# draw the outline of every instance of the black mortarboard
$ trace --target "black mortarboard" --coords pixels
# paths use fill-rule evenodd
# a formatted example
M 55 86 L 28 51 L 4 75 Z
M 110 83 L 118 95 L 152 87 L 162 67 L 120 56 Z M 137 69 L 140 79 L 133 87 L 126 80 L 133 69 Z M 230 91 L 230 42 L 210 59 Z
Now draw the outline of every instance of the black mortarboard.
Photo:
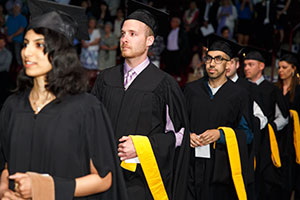
M 242 47 L 238 44 L 232 41 L 222 37 L 215 34 L 211 34 L 205 37 L 206 43 L 207 44 L 206 47 L 208 47 L 208 51 L 221 51 L 225 53 L 231 58 L 238 57 L 238 53 Z
M 272 61 L 272 57 L 271 53 L 268 52 L 264 50 L 256 48 L 257 47 L 248 46 L 244 48 L 243 48 L 241 52 L 244 60 L 256 60 L 265 63 L 266 67 L 267 66 L 271 65 Z
M 127 16 L 125 20 L 132 19 L 137 20 L 144 23 L 145 24 L 149 27 L 150 27 L 156 37 L 158 35 L 164 36 L 167 30 L 168 26 L 168 20 L 169 14 L 160 10 L 138 2 L 137 1 L 129 0 L 127 6 L 128 4 L 128 11 Z
M 28 0 L 28 5 L 31 16 L 31 20 L 28 29 L 33 28 L 39 28 L 41 27 L 50 29 L 58 32 L 64 35 L 73 43 L 74 38 L 87 40 L 89 39 L 88 28 L 88 22 L 87 17 L 85 13 L 85 9 L 81 7 L 74 6 L 61 4 L 53 2 L 42 0 Z
M 299 57 L 300 55 L 297 55 L 297 54 L 290 51 L 284 50 L 286 49 L 281 49 L 280 52 L 280 61 L 285 61 L 297 67 L 297 71 L 300 72 L 300 65 L 299 67 L 300 61 Z

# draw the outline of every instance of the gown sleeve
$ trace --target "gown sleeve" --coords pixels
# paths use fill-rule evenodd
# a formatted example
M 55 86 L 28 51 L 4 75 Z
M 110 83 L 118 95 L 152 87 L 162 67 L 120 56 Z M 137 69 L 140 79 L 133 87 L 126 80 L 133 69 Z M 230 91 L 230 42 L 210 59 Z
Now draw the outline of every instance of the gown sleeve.
M 100 101 L 93 97 L 95 102 L 88 110 L 85 117 L 84 124 L 84 128 L 86 135 L 87 146 L 89 147 L 89 156 L 98 172 L 101 177 L 105 177 L 110 171 L 112 174 L 112 185 L 110 189 L 100 195 L 102 200 L 103 199 L 115 200 L 124 199 L 124 200 L 128 199 L 125 184 L 120 166 L 120 162 L 117 156 L 117 148 L 115 142 L 112 128 L 111 123 L 106 110 Z
M 4 159 L 2 147 L 1 142 L 0 143 L 0 175 L 4 169 L 5 164 L 5 160 Z M 1 124 L 0 130 L 0 134 L 1 136 L 2 128 L 2 122 Z M 1 121 L 1 117 L 0 119 Z
M 2 108 L 0 114 L 0 174 L 1 174 L 5 167 L 6 160 L 4 154 L 4 140 L 5 126 L 7 126 L 7 124 L 6 119 L 10 116 L 7 116 L 7 100 L 6 102 Z
M 188 168 L 189 162 L 189 133 L 188 120 L 186 110 L 185 100 L 182 92 L 180 88 L 173 78 L 167 77 L 163 84 L 163 89 L 158 93 L 163 92 L 159 95 L 164 96 L 165 102 L 168 106 L 169 110 L 169 116 L 174 126 L 175 132 L 178 132 L 183 128 L 185 129 L 182 141 L 181 146 L 176 148 L 175 155 L 173 177 L 173 181 L 171 199 L 185 199 L 187 179 Z M 152 146 L 154 146 L 154 152 L 159 162 L 160 159 L 165 159 L 168 157 L 162 158 L 167 155 L 164 151 L 168 151 L 167 147 L 168 148 L 175 148 L 175 138 L 174 131 L 166 134 L 157 134 L 149 136 L 150 141 Z M 167 143 L 168 140 L 171 143 Z
M 92 89 L 91 94 L 92 94 L 97 97 L 100 101 L 102 100 L 102 96 L 101 93 L 102 95 L 103 83 L 103 76 L 104 72 L 100 72 L 100 73 L 97 77 L 94 85 Z

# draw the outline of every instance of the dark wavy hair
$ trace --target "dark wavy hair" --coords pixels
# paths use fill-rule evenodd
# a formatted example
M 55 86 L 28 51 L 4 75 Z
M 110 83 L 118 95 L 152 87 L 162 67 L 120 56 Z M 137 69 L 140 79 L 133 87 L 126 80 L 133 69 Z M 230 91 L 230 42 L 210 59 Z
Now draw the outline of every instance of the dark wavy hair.
M 290 94 L 289 97 L 290 102 L 292 102 L 294 101 L 295 93 L 296 86 L 300 84 L 299 74 L 298 74 L 296 65 L 298 65 L 294 62 L 292 62 L 293 60 L 291 56 L 287 54 L 288 55 L 283 56 L 279 61 L 286 61 L 288 63 L 292 65 L 292 67 L 295 67 L 296 69 L 292 77 L 291 85 L 289 87 L 290 91 L 289 89 Z M 278 80 L 276 84 L 276 86 L 283 90 L 283 81 L 278 75 Z
M 45 43 L 44 54 L 48 53 L 48 57 L 49 61 L 52 65 L 52 70 L 47 73 L 46 80 L 46 89 L 53 93 L 58 99 L 62 97 L 67 94 L 77 94 L 85 92 L 87 90 L 88 82 L 87 75 L 80 62 L 77 54 L 71 43 L 69 41 L 65 36 L 59 33 L 46 28 L 36 28 L 32 29 L 35 33 L 43 35 L 45 39 Z M 33 78 L 26 75 L 24 67 L 20 72 L 17 79 L 17 85 L 16 92 L 21 92 L 33 88 Z

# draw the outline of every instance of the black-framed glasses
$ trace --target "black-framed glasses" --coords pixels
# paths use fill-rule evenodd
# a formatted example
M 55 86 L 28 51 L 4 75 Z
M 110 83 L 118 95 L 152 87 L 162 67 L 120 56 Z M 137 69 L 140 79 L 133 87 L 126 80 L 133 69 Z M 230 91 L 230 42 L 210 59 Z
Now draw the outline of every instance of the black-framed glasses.
M 221 64 L 223 60 L 224 62 L 224 60 L 227 61 L 231 61 L 228 59 L 226 59 L 221 56 L 212 57 L 208 55 L 206 55 L 204 59 L 204 60 L 206 64 L 210 64 L 212 61 L 213 59 L 216 64 Z

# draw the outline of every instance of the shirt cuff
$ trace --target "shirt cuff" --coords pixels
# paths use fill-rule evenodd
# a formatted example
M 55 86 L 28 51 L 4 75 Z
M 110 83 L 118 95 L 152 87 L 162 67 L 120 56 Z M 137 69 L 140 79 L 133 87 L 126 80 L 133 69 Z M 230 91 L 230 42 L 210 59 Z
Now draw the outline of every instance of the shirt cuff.
M 216 142 L 218 143 L 225 144 L 226 142 L 224 133 L 222 129 L 219 129 L 220 133 L 220 137 Z

